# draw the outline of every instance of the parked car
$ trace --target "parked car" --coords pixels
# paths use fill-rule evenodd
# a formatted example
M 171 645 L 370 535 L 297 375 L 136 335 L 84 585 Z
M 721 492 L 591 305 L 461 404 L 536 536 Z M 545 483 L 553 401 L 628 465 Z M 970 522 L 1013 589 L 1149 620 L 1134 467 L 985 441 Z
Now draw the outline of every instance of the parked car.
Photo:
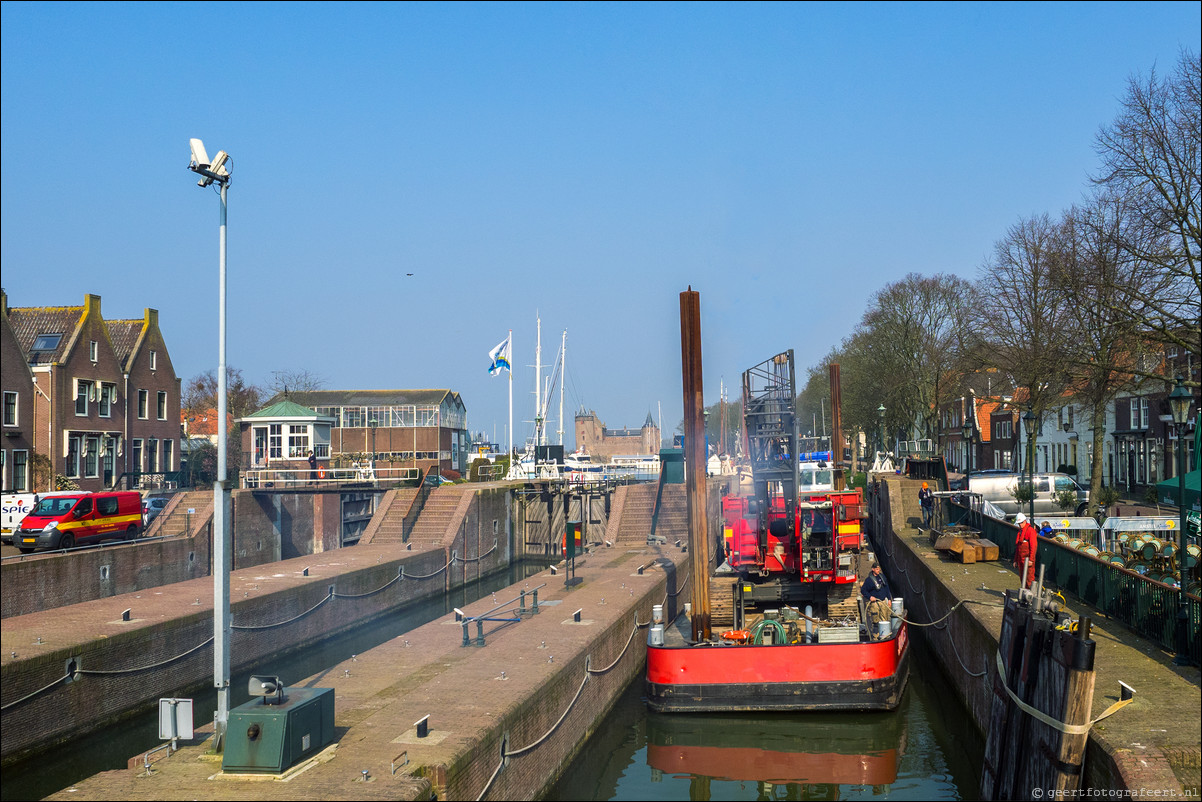
M 2 518 L 0 518 L 0 533 L 4 545 L 12 545 L 14 532 L 19 528 L 22 521 L 34 508 L 42 497 L 69 495 L 78 491 L 56 491 L 46 492 L 38 492 L 2 494 Z
M 156 496 L 148 498 L 143 501 L 142 508 L 145 526 L 148 527 L 158 515 L 167 505 L 170 499 L 165 496 Z
M 22 553 L 29 553 L 39 548 L 56 549 L 71 548 L 78 544 L 95 543 L 105 539 L 119 539 L 132 540 L 142 531 L 143 523 L 141 495 L 134 491 L 90 492 L 76 491 L 71 493 L 43 496 L 14 533 L 13 541 Z
M 1071 475 L 1060 473 L 1042 473 L 1032 476 L 1034 491 L 1034 513 L 1036 517 L 1045 516 L 1085 515 L 1088 508 L 1089 491 L 1076 483 Z M 1014 494 L 1020 482 L 1025 484 L 1028 477 L 1023 473 L 992 473 L 971 474 L 969 481 L 969 491 L 980 495 L 1004 512 L 1009 519 L 1021 512 L 1028 512 L 1031 506 L 1027 501 L 1020 505 L 1016 500 Z M 1056 498 L 1057 494 L 1066 490 L 1074 494 L 1075 504 L 1066 510 L 1060 507 Z

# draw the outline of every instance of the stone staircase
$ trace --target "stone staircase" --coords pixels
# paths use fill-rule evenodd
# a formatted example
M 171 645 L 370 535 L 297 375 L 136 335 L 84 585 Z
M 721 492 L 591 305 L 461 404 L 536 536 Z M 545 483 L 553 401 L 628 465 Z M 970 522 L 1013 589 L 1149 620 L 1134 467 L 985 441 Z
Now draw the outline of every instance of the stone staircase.
M 419 488 L 399 488 L 386 494 L 385 498 L 360 542 L 365 543 L 400 543 L 404 541 L 404 521 L 419 493 Z
M 410 535 L 409 540 L 415 548 L 427 546 L 443 546 L 449 544 L 455 529 L 464 518 L 473 496 L 467 485 L 445 485 L 432 490 Z
M 623 486 L 616 491 L 622 498 L 615 498 L 614 508 L 618 518 L 617 525 L 611 520 L 608 531 L 617 533 L 613 540 L 616 544 L 631 545 L 645 545 L 650 532 L 658 488 L 656 483 Z M 665 538 L 670 542 L 687 536 L 688 528 L 687 500 L 684 484 L 669 484 L 664 486 L 656 534 Z
M 210 522 L 213 515 L 213 493 L 211 489 L 187 491 L 175 494 L 164 510 L 159 514 L 142 535 L 144 537 L 167 537 L 187 534 L 189 529 L 193 535 Z M 187 514 L 189 509 L 196 510 L 192 515 Z

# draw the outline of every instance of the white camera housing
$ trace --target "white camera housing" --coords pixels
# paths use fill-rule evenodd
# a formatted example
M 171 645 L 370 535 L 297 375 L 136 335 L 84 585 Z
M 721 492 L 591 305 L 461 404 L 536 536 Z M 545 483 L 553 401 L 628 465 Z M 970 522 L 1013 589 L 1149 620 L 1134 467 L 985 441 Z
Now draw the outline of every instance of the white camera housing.
M 208 169 L 210 162 L 202 140 L 193 137 L 190 141 L 191 157 L 194 165 L 203 169 Z

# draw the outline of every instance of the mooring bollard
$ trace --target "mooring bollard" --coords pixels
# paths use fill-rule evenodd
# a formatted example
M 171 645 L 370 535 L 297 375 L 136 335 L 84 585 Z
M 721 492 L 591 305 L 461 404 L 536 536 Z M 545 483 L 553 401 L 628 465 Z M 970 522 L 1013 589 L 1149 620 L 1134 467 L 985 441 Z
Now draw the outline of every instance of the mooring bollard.
M 518 615 L 521 616 L 526 614 L 525 599 L 526 595 L 526 591 L 524 589 L 520 591 L 520 597 Z
M 468 630 L 468 623 L 467 619 L 462 621 L 463 639 L 462 646 L 466 647 L 470 645 L 470 640 Z
M 538 614 L 539 610 L 538 595 L 538 590 L 537 588 L 532 591 L 533 597 L 532 614 Z
M 477 639 L 476 643 L 480 646 L 484 646 L 485 642 L 483 630 L 483 619 L 477 619 Z

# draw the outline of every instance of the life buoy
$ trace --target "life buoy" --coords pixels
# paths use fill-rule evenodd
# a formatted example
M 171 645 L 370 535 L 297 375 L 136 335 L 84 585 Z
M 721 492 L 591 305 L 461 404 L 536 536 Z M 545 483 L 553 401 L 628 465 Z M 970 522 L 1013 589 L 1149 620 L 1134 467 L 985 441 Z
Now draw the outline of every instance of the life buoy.
M 324 467 L 320 467 L 318 470 L 318 475 L 319 479 L 326 479 L 326 473 Z
M 751 638 L 751 633 L 747 630 L 732 630 L 722 633 L 721 637 L 725 640 L 732 641 L 738 643 L 745 643 Z

